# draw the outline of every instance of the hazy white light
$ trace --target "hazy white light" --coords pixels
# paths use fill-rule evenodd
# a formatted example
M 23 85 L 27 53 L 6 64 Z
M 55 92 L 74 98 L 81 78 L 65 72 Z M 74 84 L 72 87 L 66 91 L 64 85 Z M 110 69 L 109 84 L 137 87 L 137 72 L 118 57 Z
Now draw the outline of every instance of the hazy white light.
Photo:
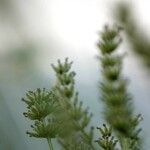
M 97 1 L 89 0 L 78 0 L 74 1 L 70 0 L 55 0 L 57 1 L 53 1 L 51 9 L 51 23 L 53 31 L 63 42 L 75 48 L 79 48 L 78 50 L 81 52 L 85 51 L 87 47 L 92 49 L 93 46 L 94 48 L 94 43 L 96 39 L 98 30 L 99 30 L 99 21 L 102 21 L 102 18 L 99 9 L 97 5 Z

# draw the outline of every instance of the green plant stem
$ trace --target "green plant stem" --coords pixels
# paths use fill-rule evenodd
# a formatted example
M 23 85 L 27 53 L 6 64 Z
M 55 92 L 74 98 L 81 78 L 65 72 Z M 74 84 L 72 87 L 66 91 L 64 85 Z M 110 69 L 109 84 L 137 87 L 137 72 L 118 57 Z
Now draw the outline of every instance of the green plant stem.
M 54 150 L 53 147 L 52 143 L 50 138 L 47 138 L 48 143 L 49 147 L 49 150 Z
M 129 150 L 130 148 L 129 149 L 129 144 L 126 138 L 122 138 L 120 139 L 121 143 L 122 150 Z
M 82 129 L 81 131 L 83 135 L 87 140 L 89 137 L 86 132 Z M 90 146 L 92 150 L 96 150 L 95 149 L 92 143 L 88 143 Z

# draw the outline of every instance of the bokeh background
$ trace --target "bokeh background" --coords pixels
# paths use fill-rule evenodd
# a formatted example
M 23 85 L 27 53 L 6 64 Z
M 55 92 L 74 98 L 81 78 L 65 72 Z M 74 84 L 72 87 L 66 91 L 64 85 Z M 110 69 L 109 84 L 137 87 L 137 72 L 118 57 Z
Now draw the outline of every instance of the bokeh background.
M 144 119 L 141 125 L 143 130 L 142 134 L 145 150 L 149 149 L 150 145 L 150 127 L 149 129 L 150 121 L 150 67 L 150 43 L 150 21 L 149 17 L 150 11 L 150 0 L 95 0 L 0 0 L 0 150 L 34 150 L 48 149 L 47 144 L 44 140 L 33 139 L 28 137 L 25 133 L 27 129 L 29 129 L 30 122 L 22 115 L 25 109 L 25 105 L 21 102 L 21 98 L 25 95 L 26 91 L 44 87 L 48 89 L 55 83 L 54 73 L 51 68 L 51 63 L 56 63 L 58 58 L 62 60 L 67 57 L 74 61 L 73 69 L 77 72 L 76 81 L 76 86 L 80 94 L 80 99 L 84 102 L 85 106 L 89 106 L 90 110 L 94 115 L 92 122 L 95 126 L 97 126 L 103 123 L 102 111 L 103 107 L 99 99 L 100 95 L 98 87 L 101 78 L 99 61 L 96 58 L 98 51 L 96 46 L 99 36 L 99 32 L 105 24 L 111 24 L 116 23 L 121 24 L 124 28 L 124 34 L 122 34 L 124 41 L 119 50 L 120 53 L 127 53 L 125 60 L 124 58 L 123 71 L 124 75 L 130 80 L 129 89 L 134 98 L 135 113 L 142 113 Z

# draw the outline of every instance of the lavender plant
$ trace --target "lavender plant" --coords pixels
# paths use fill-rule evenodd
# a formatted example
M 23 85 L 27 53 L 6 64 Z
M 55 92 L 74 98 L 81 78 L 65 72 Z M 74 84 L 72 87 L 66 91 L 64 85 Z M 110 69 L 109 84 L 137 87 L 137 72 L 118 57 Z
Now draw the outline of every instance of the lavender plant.
M 59 59 L 57 65 L 52 65 L 53 70 L 55 71 L 56 77 L 56 83 L 50 90 L 42 89 L 38 89 L 34 91 L 29 91 L 26 95 L 26 97 L 22 99 L 27 105 L 27 112 L 24 113 L 24 116 L 33 121 L 33 125 L 31 125 L 31 131 L 27 131 L 27 134 L 31 137 L 39 138 L 43 138 L 47 139 L 49 146 L 49 150 L 54 150 L 52 139 L 57 139 L 58 143 L 63 150 L 108 150 L 141 150 L 139 133 L 141 129 L 138 128 L 138 125 L 141 120 L 141 115 L 134 116 L 132 104 L 132 99 L 131 95 L 127 92 L 127 80 L 123 77 L 121 73 L 122 65 L 122 56 L 116 54 L 116 50 L 119 45 L 121 41 L 120 34 L 120 28 L 116 27 L 109 28 L 111 27 L 106 26 L 103 31 L 100 35 L 101 39 L 98 44 L 100 51 L 100 61 L 102 65 L 102 72 L 103 80 L 100 85 L 101 99 L 104 104 L 104 115 L 107 125 L 103 124 L 103 127 L 96 127 L 100 132 L 100 137 L 98 140 L 94 140 L 94 127 L 90 127 L 90 121 L 93 115 L 89 113 L 88 108 L 84 108 L 82 103 L 83 102 L 79 100 L 78 93 L 75 88 L 75 72 L 71 70 L 72 62 L 69 62 L 67 57 L 63 64 Z

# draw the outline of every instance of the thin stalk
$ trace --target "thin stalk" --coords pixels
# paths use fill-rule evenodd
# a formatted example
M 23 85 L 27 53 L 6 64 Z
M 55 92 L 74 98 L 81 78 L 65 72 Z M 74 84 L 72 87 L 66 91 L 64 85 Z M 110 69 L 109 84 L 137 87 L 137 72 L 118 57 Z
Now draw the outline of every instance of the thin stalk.
M 54 150 L 53 147 L 52 143 L 50 138 L 47 138 L 49 149 L 50 150 Z
M 82 129 L 81 131 L 83 135 L 85 138 L 86 139 L 90 138 L 89 137 L 87 133 Z M 88 143 L 90 146 L 92 150 L 96 150 L 95 149 L 92 143 L 91 142 L 89 143 L 88 141 Z
M 122 138 L 120 139 L 122 150 L 129 150 L 130 148 L 129 149 L 129 144 L 126 138 Z

